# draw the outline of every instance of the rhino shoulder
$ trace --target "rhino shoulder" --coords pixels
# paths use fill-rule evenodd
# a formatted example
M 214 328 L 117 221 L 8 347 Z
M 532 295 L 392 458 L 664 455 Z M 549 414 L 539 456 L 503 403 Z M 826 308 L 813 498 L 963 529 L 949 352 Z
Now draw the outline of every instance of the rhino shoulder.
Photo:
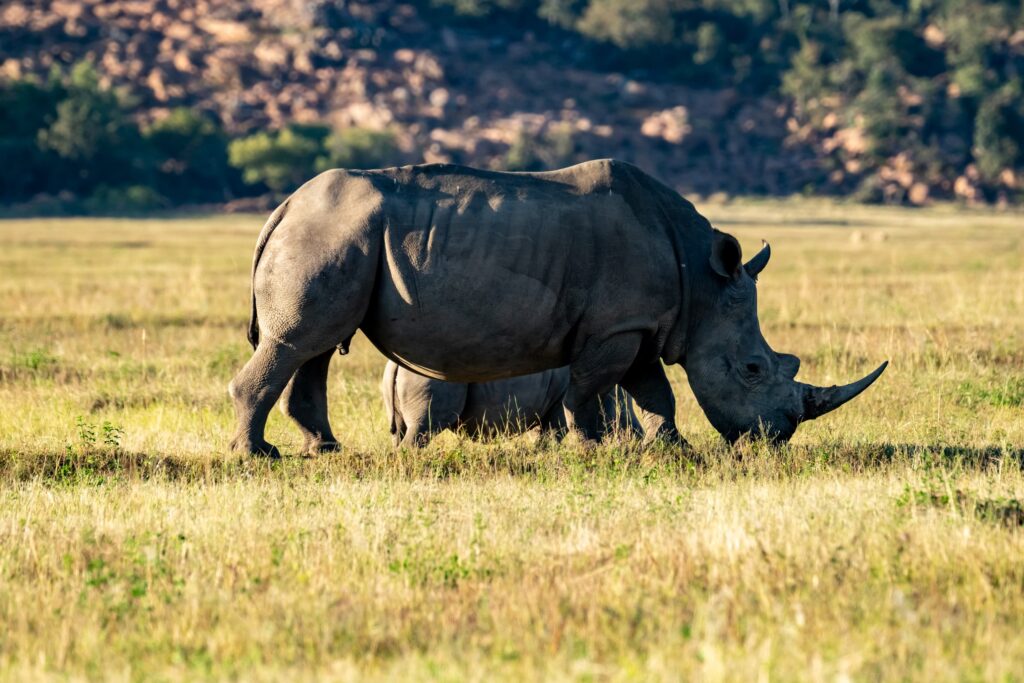
M 661 213 L 676 214 L 680 211 L 685 214 L 696 214 L 695 208 L 677 192 L 630 162 L 609 158 L 584 162 L 552 173 L 563 174 L 567 180 L 578 187 L 581 193 L 600 194 L 616 194 L 622 196 L 635 211 L 643 207 L 660 207 Z

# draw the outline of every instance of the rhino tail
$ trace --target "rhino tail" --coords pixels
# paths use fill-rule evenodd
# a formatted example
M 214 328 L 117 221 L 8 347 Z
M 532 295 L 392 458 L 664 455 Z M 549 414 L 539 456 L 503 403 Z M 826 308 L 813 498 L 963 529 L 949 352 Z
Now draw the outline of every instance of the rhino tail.
M 272 233 L 284 218 L 290 199 L 285 201 L 277 207 L 266 222 L 258 238 L 253 259 L 251 275 L 251 312 L 247 337 L 254 350 L 258 347 L 259 339 L 259 327 L 255 296 L 255 275 L 263 251 Z
M 397 376 L 399 367 L 394 361 L 388 361 L 385 367 L 381 385 L 381 389 L 386 415 L 389 425 L 389 430 L 392 435 L 398 434 L 399 429 L 398 420 L 396 415 L 397 391 Z

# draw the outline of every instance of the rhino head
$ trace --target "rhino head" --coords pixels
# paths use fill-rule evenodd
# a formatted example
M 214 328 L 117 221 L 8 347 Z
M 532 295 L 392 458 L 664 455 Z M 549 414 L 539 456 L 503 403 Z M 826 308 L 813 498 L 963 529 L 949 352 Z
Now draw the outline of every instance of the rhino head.
M 685 361 L 688 380 L 699 404 L 714 427 L 731 443 L 745 434 L 761 435 L 774 442 L 787 442 L 800 422 L 811 420 L 835 409 L 860 394 L 882 374 L 887 362 L 865 377 L 848 385 L 823 388 L 795 381 L 801 362 L 796 356 L 774 352 L 761 333 L 757 313 L 756 279 L 771 257 L 768 244 L 744 266 L 739 242 L 730 235 L 715 230 L 709 259 L 710 277 L 703 279 L 704 287 L 695 298 L 700 304 L 693 314 Z

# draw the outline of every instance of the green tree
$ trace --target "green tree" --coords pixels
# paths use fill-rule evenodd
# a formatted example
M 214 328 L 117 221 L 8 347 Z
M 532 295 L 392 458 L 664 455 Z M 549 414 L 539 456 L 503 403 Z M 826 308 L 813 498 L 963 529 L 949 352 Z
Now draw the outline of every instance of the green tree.
M 262 132 L 233 141 L 229 145 L 229 164 L 241 170 L 245 182 L 252 184 L 263 184 L 275 192 L 280 193 L 292 191 L 311 177 L 318 167 L 318 160 L 322 155 L 324 142 L 330 133 L 329 127 L 314 125 L 291 125 L 277 132 Z
M 57 159 L 39 146 L 37 139 L 45 121 L 54 118 L 58 101 L 61 96 L 59 81 L 43 84 L 30 80 L 20 80 L 7 83 L 0 83 L 0 158 L 3 162 L 0 166 L 0 199 L 20 201 L 47 189 L 50 172 Z
M 353 127 L 332 132 L 324 142 L 324 153 L 317 161 L 318 171 L 333 168 L 344 168 L 361 169 L 376 168 L 397 165 L 399 152 L 394 134 L 389 131 L 377 131 Z
M 591 0 L 577 25 L 578 29 L 583 35 L 596 40 L 610 43 L 620 48 L 631 50 L 641 50 L 671 43 L 675 30 L 672 10 L 668 0 Z
M 1024 102 L 1022 95 L 1022 85 L 1020 80 L 1014 80 L 983 100 L 979 108 L 975 124 L 974 145 L 974 153 L 979 171 L 986 180 L 995 181 L 1004 170 L 1017 170 L 1024 165 Z
M 39 147 L 54 154 L 63 163 L 55 175 L 56 184 L 73 191 L 87 192 L 101 185 L 116 186 L 129 182 L 136 183 L 148 180 L 147 155 L 143 153 L 138 129 L 130 122 L 116 93 L 100 84 L 98 74 L 90 62 L 80 62 L 73 67 L 62 97 L 44 128 L 40 129 L 37 136 Z
M 228 139 L 219 122 L 214 118 L 187 108 L 177 108 L 166 117 L 153 123 L 143 134 L 155 161 L 156 171 L 156 188 L 159 193 L 175 202 L 220 201 L 231 196 L 233 187 L 237 185 L 237 173 L 228 163 Z

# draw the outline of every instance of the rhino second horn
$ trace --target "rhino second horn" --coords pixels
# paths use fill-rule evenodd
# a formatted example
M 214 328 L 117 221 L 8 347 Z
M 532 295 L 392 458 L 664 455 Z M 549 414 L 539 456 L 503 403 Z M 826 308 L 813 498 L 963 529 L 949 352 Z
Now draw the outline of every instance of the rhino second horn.
M 841 386 L 821 387 L 803 384 L 803 400 L 804 412 L 801 420 L 812 420 L 834 410 L 857 396 L 871 385 L 881 375 L 888 365 L 888 361 L 885 361 L 874 371 L 865 377 L 853 383 Z
M 759 274 L 767 264 L 771 255 L 770 245 L 765 241 L 763 241 L 763 248 L 743 266 L 750 277 L 756 280 Z

